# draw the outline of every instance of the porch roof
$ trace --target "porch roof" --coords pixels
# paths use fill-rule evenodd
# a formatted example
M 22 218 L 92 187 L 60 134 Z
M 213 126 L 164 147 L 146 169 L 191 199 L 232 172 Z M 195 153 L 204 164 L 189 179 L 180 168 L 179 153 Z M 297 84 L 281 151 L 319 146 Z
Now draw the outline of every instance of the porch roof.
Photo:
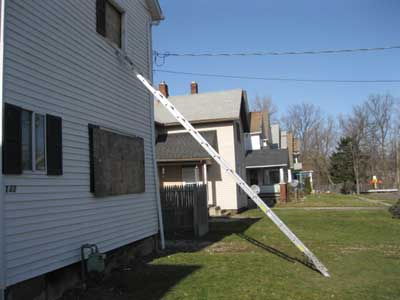
M 283 167 L 288 166 L 289 162 L 289 155 L 287 149 L 273 149 L 265 148 L 263 149 L 251 151 L 246 154 L 245 160 L 245 164 L 247 169 L 256 168 L 279 167 Z
M 211 156 L 199 145 L 189 133 L 185 132 L 181 133 L 165 134 L 161 134 L 157 137 L 156 146 L 156 157 L 158 162 L 190 161 L 211 160 Z M 205 139 L 217 150 L 217 131 L 204 131 L 200 132 Z

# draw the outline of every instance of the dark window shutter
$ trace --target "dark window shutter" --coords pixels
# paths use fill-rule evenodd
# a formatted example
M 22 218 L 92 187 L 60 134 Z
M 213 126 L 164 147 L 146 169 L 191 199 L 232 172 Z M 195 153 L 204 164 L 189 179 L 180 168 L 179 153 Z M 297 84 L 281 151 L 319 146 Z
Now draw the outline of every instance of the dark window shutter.
M 99 128 L 98 126 L 91 124 L 88 125 L 89 141 L 89 150 L 90 170 L 90 192 L 93 193 L 95 192 L 95 180 L 94 165 L 94 161 L 93 136 L 93 129 L 95 128 Z
M 46 146 L 47 154 L 47 175 L 62 175 L 63 173 L 62 143 L 62 118 L 50 115 L 46 115 L 46 136 L 47 148 Z
M 7 103 L 4 106 L 4 130 L 3 153 L 3 174 L 22 174 L 22 155 L 21 132 L 21 108 Z
M 106 34 L 106 1 L 108 0 L 97 0 L 96 3 L 96 28 L 97 32 L 103 36 L 107 35 Z

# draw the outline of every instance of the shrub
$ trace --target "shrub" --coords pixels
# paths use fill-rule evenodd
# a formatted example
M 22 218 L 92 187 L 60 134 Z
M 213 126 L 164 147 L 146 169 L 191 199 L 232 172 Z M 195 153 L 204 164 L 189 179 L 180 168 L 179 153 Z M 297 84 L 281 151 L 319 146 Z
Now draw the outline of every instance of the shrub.
M 398 202 L 389 208 L 389 212 L 391 213 L 393 218 L 395 218 L 400 219 L 400 199 Z
M 355 192 L 355 184 L 353 182 L 347 181 L 345 183 L 344 181 L 342 188 L 341 187 L 341 192 L 344 194 L 350 194 Z
M 307 196 L 308 195 L 312 193 L 312 189 L 310 177 L 306 177 L 308 178 L 305 178 L 305 181 L 304 192 Z

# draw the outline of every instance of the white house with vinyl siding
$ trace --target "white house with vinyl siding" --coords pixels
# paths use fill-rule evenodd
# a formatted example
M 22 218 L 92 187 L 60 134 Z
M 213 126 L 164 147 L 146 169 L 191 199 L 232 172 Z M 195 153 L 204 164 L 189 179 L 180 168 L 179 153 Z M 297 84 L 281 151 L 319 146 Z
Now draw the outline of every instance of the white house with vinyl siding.
M 104 252 L 159 234 L 159 206 L 154 153 L 154 118 L 152 97 L 118 57 L 117 51 L 125 51 L 142 74 L 150 78 L 152 67 L 152 26 L 163 19 L 158 0 L 87 0 L 83 1 L 43 0 L 39 1 L 1 0 L 2 20 L 1 36 L 2 42 L 1 61 L 1 97 L 3 105 L 3 153 L 0 202 L 0 289 L 3 290 L 13 285 L 80 261 L 80 246 L 86 243 L 96 244 Z M 132 146 L 137 150 L 132 155 Z

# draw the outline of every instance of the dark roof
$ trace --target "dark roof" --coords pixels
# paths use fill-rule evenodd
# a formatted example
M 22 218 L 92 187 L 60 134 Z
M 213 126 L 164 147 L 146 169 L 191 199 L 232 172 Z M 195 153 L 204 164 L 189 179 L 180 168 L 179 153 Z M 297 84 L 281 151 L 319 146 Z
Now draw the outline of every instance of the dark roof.
M 245 162 L 246 168 L 249 168 L 259 166 L 273 166 L 288 165 L 289 161 L 288 149 L 275 149 L 263 148 L 265 149 L 251 151 L 246 154 Z
M 211 157 L 198 143 L 189 133 L 185 132 L 184 133 L 162 134 L 158 135 L 156 143 L 156 155 L 157 161 L 191 160 L 200 160 L 211 159 Z M 201 134 L 217 151 L 217 135 L 216 131 L 202 131 Z

